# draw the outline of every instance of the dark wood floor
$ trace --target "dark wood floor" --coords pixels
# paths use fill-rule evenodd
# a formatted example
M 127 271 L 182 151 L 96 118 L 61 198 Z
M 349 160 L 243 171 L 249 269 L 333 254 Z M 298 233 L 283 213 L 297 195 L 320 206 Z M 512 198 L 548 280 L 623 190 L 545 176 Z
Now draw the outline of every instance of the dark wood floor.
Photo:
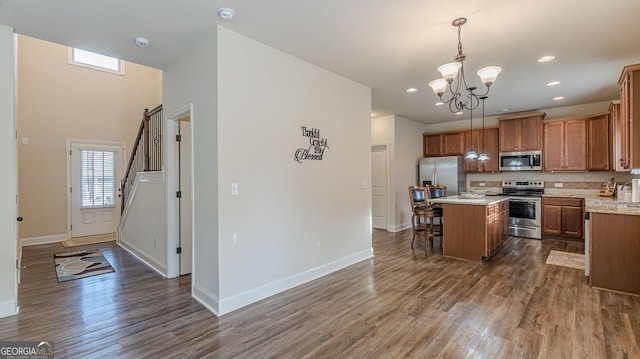
M 115 245 L 94 245 L 81 248 L 100 248 L 118 272 L 57 284 L 53 267 L 53 253 L 70 250 L 56 244 L 26 247 L 24 253 L 19 315 L 0 319 L 0 340 L 54 340 L 57 358 L 237 358 L 434 358 L 640 358 L 640 298 L 597 290 L 589 287 L 582 271 L 544 264 L 551 249 L 584 252 L 583 244 L 549 240 L 542 241 L 513 237 L 487 265 L 442 257 L 438 238 L 426 254 L 421 240 L 414 252 L 410 248 L 410 232 L 406 231 L 396 234 L 374 231 L 374 258 L 218 318 L 190 297 L 190 276 L 167 281 Z

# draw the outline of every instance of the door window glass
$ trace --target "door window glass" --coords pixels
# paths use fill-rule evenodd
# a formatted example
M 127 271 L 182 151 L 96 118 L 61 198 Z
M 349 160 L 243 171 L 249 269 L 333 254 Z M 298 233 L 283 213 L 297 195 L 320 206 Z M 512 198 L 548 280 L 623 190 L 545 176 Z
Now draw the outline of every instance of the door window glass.
M 115 152 L 111 151 L 91 150 L 81 150 L 81 184 L 82 192 L 81 196 L 83 208 L 93 207 L 115 206 Z

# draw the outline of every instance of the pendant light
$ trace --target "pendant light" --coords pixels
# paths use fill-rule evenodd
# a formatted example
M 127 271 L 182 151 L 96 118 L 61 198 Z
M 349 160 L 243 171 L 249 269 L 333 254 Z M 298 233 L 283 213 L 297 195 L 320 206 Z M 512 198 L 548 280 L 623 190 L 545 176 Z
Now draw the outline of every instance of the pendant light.
M 485 110 L 485 100 L 488 96 L 481 96 L 480 98 L 482 101 L 482 149 L 480 154 L 477 159 L 479 160 L 477 161 L 487 161 L 490 159 L 486 152 L 485 151 L 485 141 L 484 136 L 485 138 L 484 130 Z
M 470 129 L 471 135 L 470 148 L 465 157 L 465 159 L 469 160 L 473 160 L 478 158 L 478 157 L 477 153 L 473 150 L 473 131 L 472 127 L 473 113 L 473 108 L 471 108 L 470 111 Z

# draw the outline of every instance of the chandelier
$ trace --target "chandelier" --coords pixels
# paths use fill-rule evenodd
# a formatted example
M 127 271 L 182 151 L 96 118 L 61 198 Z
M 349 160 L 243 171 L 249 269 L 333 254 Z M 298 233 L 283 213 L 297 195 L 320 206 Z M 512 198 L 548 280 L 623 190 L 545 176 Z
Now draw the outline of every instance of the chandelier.
M 443 77 L 430 82 L 429 85 L 442 103 L 448 104 L 451 112 L 456 113 L 465 110 L 471 110 L 477 108 L 481 97 L 487 95 L 490 87 L 495 81 L 502 69 L 497 66 L 490 66 L 482 68 L 476 72 L 487 89 L 482 95 L 474 92 L 477 88 L 468 86 L 466 82 L 464 70 L 464 61 L 467 55 L 462 52 L 461 33 L 461 27 L 467 22 L 467 18 L 458 18 L 452 21 L 452 25 L 458 27 L 458 52 L 454 59 L 455 62 L 445 64 L 437 68 Z M 442 98 L 447 89 L 452 98 L 446 100 Z M 463 96 L 460 90 L 467 90 L 467 95 Z

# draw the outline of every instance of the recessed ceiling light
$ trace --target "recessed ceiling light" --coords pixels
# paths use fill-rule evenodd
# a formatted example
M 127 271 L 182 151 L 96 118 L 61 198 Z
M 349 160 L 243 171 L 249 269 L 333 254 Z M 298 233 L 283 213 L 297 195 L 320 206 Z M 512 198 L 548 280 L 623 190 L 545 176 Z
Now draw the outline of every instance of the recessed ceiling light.
M 220 7 L 222 8 L 218 8 L 217 12 L 219 17 L 223 20 L 227 21 L 231 21 L 234 17 L 236 12 L 232 9 L 227 7 Z
M 436 105 L 434 106 L 441 106 L 445 104 L 442 102 L 438 102 L 434 104 Z
M 543 62 L 547 62 L 551 61 L 555 59 L 555 56 L 553 55 L 546 55 L 541 57 L 536 61 L 543 63 Z
M 146 48 L 149 47 L 150 44 L 149 40 L 143 37 L 137 37 L 134 39 L 134 43 L 138 46 L 142 48 Z
M 563 96 L 556 96 L 558 97 L 554 97 L 553 100 L 556 101 L 565 99 L 565 97 Z
M 554 81 L 547 83 L 546 86 L 554 86 L 560 84 L 560 81 Z
M 409 93 L 414 93 L 418 91 L 418 89 L 416 88 L 410 88 L 406 89 L 406 92 Z
M 456 115 L 462 115 L 463 113 L 463 111 L 459 111 L 454 114 Z

